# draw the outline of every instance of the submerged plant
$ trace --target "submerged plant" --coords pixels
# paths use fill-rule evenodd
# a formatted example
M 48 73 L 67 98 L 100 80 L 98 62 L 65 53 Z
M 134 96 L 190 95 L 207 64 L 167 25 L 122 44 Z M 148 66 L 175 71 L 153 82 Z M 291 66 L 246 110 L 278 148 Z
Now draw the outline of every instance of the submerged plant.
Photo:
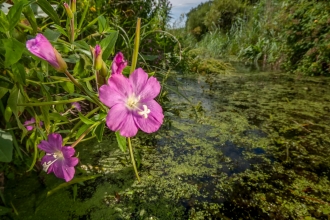
M 46 155 L 42 158 L 41 163 L 45 172 L 49 173 L 54 172 L 55 176 L 63 179 L 67 182 L 71 180 L 74 177 L 75 171 L 74 165 L 75 167 L 78 163 L 79 159 L 73 156 L 75 152 L 74 148 L 67 146 L 62 146 L 63 141 L 61 135 L 56 133 L 48 135 L 48 141 L 42 141 L 38 146 L 38 148 L 46 152 Z

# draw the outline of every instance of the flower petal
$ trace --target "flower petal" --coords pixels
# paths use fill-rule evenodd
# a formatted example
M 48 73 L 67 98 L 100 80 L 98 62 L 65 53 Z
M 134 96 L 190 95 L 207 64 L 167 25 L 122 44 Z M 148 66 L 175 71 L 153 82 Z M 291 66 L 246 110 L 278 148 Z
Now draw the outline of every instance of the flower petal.
M 64 179 L 64 176 L 62 167 L 63 167 L 65 162 L 63 161 L 65 160 L 58 160 L 54 162 L 53 165 L 53 171 L 56 177 Z
M 63 147 L 62 146 L 61 150 L 65 159 L 69 158 L 73 156 L 75 152 L 75 149 L 71 147 L 65 147 L 67 146 Z
M 114 105 L 120 103 L 124 103 L 124 100 L 127 98 L 120 93 L 119 93 L 115 90 L 111 89 L 111 87 L 107 85 L 104 85 L 99 88 L 99 97 L 100 101 L 110 108 Z
M 131 93 L 132 95 L 132 89 L 131 85 L 129 81 L 126 77 L 121 74 L 114 74 L 116 75 L 112 75 L 109 79 L 109 84 L 110 88 L 109 92 L 111 93 L 115 92 L 114 91 L 118 93 L 122 96 L 124 97 L 128 97 Z
M 120 134 L 125 137 L 132 137 L 136 135 L 138 131 L 138 128 L 136 124 L 135 125 L 134 117 L 131 112 L 125 119 L 126 120 L 122 123 L 122 127 L 118 130 L 120 130 Z
M 43 142 L 42 140 L 38 146 L 38 148 L 46 152 L 47 153 L 51 153 L 51 154 L 57 151 L 57 148 L 56 148 L 47 141 L 43 140 Z
M 69 167 L 73 167 L 77 165 L 79 161 L 79 159 L 75 157 L 70 158 L 66 159 L 66 165 Z
M 37 34 L 36 38 L 29 40 L 26 42 L 26 46 L 29 51 L 36 56 L 47 61 L 48 62 L 53 66 L 56 68 L 59 68 L 59 66 L 53 47 L 45 36 L 41 34 Z
M 75 169 L 74 167 L 70 167 L 65 166 L 61 168 L 63 169 L 62 170 L 65 181 L 68 182 L 73 179 L 75 173 Z
M 147 106 L 150 111 L 147 118 L 143 118 L 145 117 L 139 115 L 134 118 L 137 125 L 141 130 L 147 133 L 151 133 L 157 131 L 160 127 L 163 122 L 164 114 L 163 116 L 163 111 L 161 107 L 155 100 L 151 100 L 151 101 L 144 103 L 143 104 Z
M 156 78 L 154 77 L 150 77 L 145 85 L 142 89 L 140 93 L 138 95 L 140 96 L 141 100 L 141 102 L 145 102 L 154 99 L 160 92 L 161 88 L 160 84 Z
M 62 136 L 60 134 L 54 133 L 49 135 L 48 136 L 48 142 L 52 147 L 54 149 L 60 151 L 62 148 Z
M 124 104 L 116 104 L 118 105 L 114 105 L 109 111 L 106 119 L 106 123 L 110 130 L 115 131 L 121 130 L 120 129 L 128 116 L 129 112 L 127 108 Z
M 44 164 L 47 164 L 54 161 L 56 158 L 55 159 L 53 155 L 45 155 L 41 160 L 41 164 L 44 168 Z M 47 172 L 48 174 L 52 172 L 53 172 L 53 165 L 55 164 L 52 164 L 48 167 Z
M 144 89 L 146 82 L 147 84 L 148 79 L 148 75 L 142 68 L 138 68 L 129 76 L 129 80 L 132 86 L 132 88 L 134 92 L 137 96 L 140 95 L 141 91 Z

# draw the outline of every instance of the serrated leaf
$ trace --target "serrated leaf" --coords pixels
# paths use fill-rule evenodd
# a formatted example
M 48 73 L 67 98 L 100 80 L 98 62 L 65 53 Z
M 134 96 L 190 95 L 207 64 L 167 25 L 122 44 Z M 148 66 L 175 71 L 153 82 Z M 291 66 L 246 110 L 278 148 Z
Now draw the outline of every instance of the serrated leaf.
M 119 132 L 120 131 L 116 131 L 115 133 L 118 145 L 119 148 L 124 152 L 126 152 L 127 147 L 126 142 L 126 137 L 121 136 Z
M 60 25 L 60 20 L 58 16 L 58 15 L 54 9 L 47 0 L 37 0 L 36 2 L 47 15 L 57 24 Z
M 12 158 L 13 146 L 13 140 L 11 134 L 4 131 L 0 129 L 0 162 L 11 162 Z

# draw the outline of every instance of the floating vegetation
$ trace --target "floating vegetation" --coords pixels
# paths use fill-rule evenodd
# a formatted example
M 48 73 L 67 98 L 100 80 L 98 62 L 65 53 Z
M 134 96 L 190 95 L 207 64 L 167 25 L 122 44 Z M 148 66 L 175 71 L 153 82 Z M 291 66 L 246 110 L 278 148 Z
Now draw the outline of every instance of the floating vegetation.
M 330 79 L 321 77 L 317 78 L 302 77 L 280 73 L 252 73 L 242 72 L 229 75 L 198 75 L 180 76 L 181 89 L 185 96 L 190 97 L 194 106 L 185 102 L 183 98 L 174 93 L 169 96 L 173 106 L 167 120 L 171 120 L 170 125 L 161 129 L 153 138 L 142 134 L 133 139 L 137 161 L 142 183 L 135 181 L 130 158 L 118 149 L 113 135 L 99 144 L 91 143 L 77 146 L 77 151 L 84 151 L 80 166 L 81 172 L 104 175 L 94 180 L 87 181 L 59 191 L 48 198 L 44 198 L 45 193 L 60 183 L 55 177 L 41 173 L 39 179 L 24 177 L 22 181 L 8 182 L 5 191 L 6 201 L 12 201 L 19 215 L 31 219 L 268 219 L 328 219 L 330 215 L 330 136 L 330 95 L 328 91 Z

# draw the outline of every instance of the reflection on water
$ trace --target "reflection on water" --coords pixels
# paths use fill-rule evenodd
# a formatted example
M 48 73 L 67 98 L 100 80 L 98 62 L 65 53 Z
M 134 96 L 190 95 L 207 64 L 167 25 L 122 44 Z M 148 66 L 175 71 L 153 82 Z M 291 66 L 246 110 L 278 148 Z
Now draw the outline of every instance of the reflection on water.
M 19 200 L 12 196 L 16 208 L 32 219 L 120 219 L 314 219 L 328 219 L 330 211 L 330 125 L 330 93 L 328 92 L 330 79 L 321 77 L 314 78 L 280 73 L 255 72 L 255 73 L 241 71 L 232 75 L 199 75 L 179 76 L 180 91 L 191 100 L 190 104 L 181 96 L 173 92 L 169 96 L 171 103 L 164 127 L 152 138 L 142 134 L 132 140 L 138 158 L 142 158 L 138 161 L 142 183 L 138 184 L 135 179 L 128 155 L 119 151 L 113 136 L 92 148 L 88 145 L 82 145 L 77 148 L 87 158 L 81 158 L 88 173 L 104 173 L 102 177 L 78 186 L 76 201 L 72 201 L 73 196 L 72 189 L 62 190 L 50 197 L 39 202 L 41 194 L 60 183 L 55 178 L 45 175 L 45 184 L 35 184 L 35 191 L 23 192 Z M 61 211 L 51 216 L 49 207 L 57 207 Z

